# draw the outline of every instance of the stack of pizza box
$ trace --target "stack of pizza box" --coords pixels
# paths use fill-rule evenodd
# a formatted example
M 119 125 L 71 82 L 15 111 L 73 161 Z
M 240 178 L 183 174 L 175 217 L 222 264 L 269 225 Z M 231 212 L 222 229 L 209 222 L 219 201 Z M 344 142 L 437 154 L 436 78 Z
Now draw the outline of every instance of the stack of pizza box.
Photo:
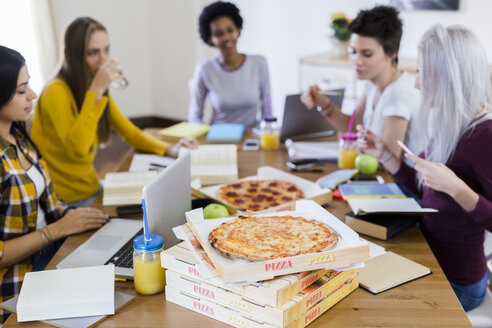
M 369 246 L 360 241 L 357 234 L 313 201 L 304 200 L 296 202 L 296 210 L 306 217 L 310 215 L 322 220 L 339 234 L 339 241 L 335 248 L 328 251 L 273 260 L 254 262 L 228 259 L 213 249 L 207 239 L 210 229 L 230 219 L 204 220 L 200 209 L 186 212 L 188 233 L 192 235 L 194 239 L 173 247 L 161 253 L 161 263 L 166 270 L 166 296 L 167 300 L 234 326 L 263 327 L 305 327 L 323 313 L 358 287 L 358 264 L 369 259 Z M 216 276 L 202 275 L 203 262 L 210 262 L 217 274 Z M 208 257 L 197 256 L 196 243 Z
M 238 285 L 228 285 L 218 276 L 206 279 L 202 278 L 198 264 L 185 242 L 165 250 L 161 255 L 162 266 L 166 269 L 166 299 L 171 302 L 236 327 L 304 327 L 310 323 L 358 287 L 358 269 L 342 271 L 323 269 L 281 276 L 254 284 Z

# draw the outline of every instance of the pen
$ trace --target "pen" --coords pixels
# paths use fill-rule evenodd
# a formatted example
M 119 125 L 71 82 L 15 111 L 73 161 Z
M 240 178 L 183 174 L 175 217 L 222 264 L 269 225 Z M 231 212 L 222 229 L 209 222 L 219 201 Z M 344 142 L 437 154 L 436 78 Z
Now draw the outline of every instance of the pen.
M 314 168 L 310 169 L 291 169 L 291 171 L 296 172 L 304 172 L 319 173 L 323 173 L 324 171 L 323 169 L 317 168 Z
M 126 282 L 127 280 L 128 279 L 115 277 L 114 280 L 117 282 Z
M 341 91 L 327 90 L 323 90 L 319 92 L 324 95 L 335 96 L 339 96 L 343 93 Z
M 150 166 L 153 166 L 162 168 L 166 168 L 168 166 L 166 165 L 165 165 L 157 163 L 150 163 Z

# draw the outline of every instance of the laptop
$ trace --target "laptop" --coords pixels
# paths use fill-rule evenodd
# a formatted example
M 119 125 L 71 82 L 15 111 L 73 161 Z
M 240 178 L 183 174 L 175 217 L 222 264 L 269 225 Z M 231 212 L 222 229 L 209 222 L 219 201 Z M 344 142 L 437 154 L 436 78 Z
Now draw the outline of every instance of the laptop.
M 281 140 L 284 141 L 288 139 L 299 140 L 334 135 L 336 131 L 317 110 L 308 110 L 304 104 L 300 100 L 301 94 L 286 95 L 283 118 L 280 134 Z M 329 94 L 324 94 L 328 97 L 335 103 L 338 108 L 341 108 L 344 94 L 344 89 L 338 89 L 334 90 L 329 90 Z
M 190 153 L 186 150 L 178 158 L 162 171 L 150 182 L 143 187 L 142 194 L 146 204 L 147 216 L 149 227 L 149 232 L 163 236 L 165 250 L 180 242 L 173 233 L 172 228 L 185 223 L 184 213 L 191 210 L 191 168 Z M 133 239 L 137 236 L 143 234 L 143 224 L 141 220 L 123 219 L 116 218 L 111 220 L 92 235 L 86 242 L 81 245 L 57 265 L 58 269 L 101 265 L 115 263 L 115 276 L 124 278 L 133 279 Z

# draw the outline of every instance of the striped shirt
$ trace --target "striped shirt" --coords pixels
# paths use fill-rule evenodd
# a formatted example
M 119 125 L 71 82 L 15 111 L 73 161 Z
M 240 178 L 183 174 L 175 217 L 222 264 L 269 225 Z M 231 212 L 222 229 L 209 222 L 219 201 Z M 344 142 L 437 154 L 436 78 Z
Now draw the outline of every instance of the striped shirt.
M 59 216 L 56 210 L 56 205 L 60 201 L 53 190 L 52 184 L 44 163 L 28 142 L 19 132 L 15 130 L 14 134 L 17 142 L 17 147 L 0 136 L 0 154 L 1 158 L 0 175 L 1 182 L 0 199 L 0 257 L 3 256 L 5 241 L 25 235 L 36 230 L 38 203 L 45 213 L 46 220 L 48 224 L 58 220 Z M 32 255 L 14 264 L 0 269 L 1 288 L 0 293 L 0 303 L 18 294 L 20 290 L 25 273 L 32 271 Z M 27 160 L 41 172 L 47 185 L 38 199 L 35 186 L 20 163 L 18 155 L 19 150 L 23 153 Z M 8 314 L 4 312 L 0 312 L 5 318 Z

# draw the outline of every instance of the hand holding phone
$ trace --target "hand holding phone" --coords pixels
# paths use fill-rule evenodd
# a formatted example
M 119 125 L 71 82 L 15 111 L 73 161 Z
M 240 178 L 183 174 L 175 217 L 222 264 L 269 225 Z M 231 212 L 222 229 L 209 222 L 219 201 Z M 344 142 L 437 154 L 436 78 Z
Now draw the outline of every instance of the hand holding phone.
M 415 155 L 404 143 L 399 140 L 397 140 L 398 145 L 404 150 L 404 152 L 410 155 L 415 156 Z

